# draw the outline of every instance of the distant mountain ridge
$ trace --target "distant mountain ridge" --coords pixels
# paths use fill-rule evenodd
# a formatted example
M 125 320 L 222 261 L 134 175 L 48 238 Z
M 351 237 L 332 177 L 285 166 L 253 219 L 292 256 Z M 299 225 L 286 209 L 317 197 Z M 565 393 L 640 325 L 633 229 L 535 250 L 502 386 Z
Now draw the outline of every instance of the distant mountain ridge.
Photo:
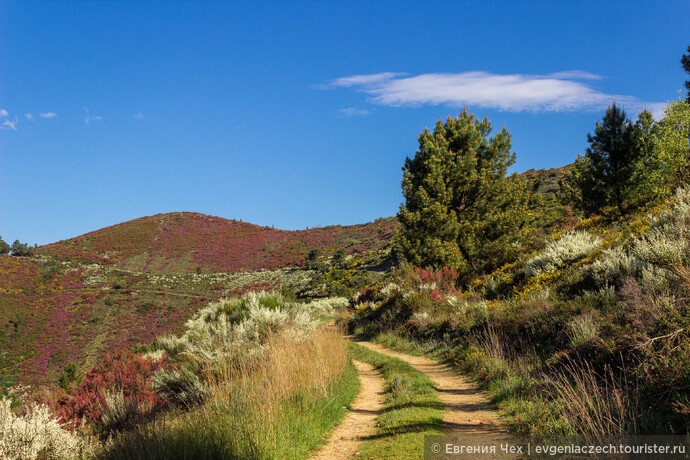
M 37 253 L 57 259 L 89 263 L 106 264 L 133 271 L 173 273 L 253 271 L 264 269 L 270 270 L 301 265 L 311 249 L 320 249 L 326 255 L 342 248 L 351 253 L 382 250 L 389 242 L 399 224 L 395 217 L 383 218 L 370 223 L 347 226 L 340 225 L 294 231 L 281 230 L 192 212 L 176 212 L 144 217 L 111 226 L 69 239 L 39 247 Z

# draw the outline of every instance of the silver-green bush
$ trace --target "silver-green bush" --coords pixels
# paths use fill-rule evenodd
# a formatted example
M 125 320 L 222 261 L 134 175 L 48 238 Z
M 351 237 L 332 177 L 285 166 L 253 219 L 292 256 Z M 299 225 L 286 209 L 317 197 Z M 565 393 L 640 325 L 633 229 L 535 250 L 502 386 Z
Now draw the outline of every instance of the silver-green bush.
M 584 231 L 571 231 L 566 233 L 559 239 L 547 245 L 544 250 L 527 261 L 525 272 L 528 277 L 537 276 L 543 273 L 555 271 L 585 256 L 596 249 L 601 245 L 601 239 L 591 235 Z
M 159 339 L 158 343 L 172 365 L 172 369 L 156 371 L 152 381 L 156 390 L 168 398 L 189 405 L 202 401 L 209 391 L 208 378 L 220 371 L 229 362 L 263 354 L 265 343 L 271 334 L 283 331 L 289 337 L 298 340 L 311 334 L 318 322 L 312 318 L 311 312 L 324 312 L 324 304 L 315 305 L 292 303 L 277 293 L 262 292 L 249 294 L 239 298 L 225 299 L 211 303 L 196 313 L 186 324 L 187 329 L 181 337 L 170 336 Z
M 650 220 L 651 230 L 646 236 L 638 239 L 633 243 L 632 254 L 639 259 L 657 269 L 656 276 L 658 283 L 670 278 L 677 278 L 684 284 L 690 288 L 690 189 L 678 189 L 675 195 L 673 205 L 657 217 Z M 647 274 L 648 279 L 651 274 Z
M 11 409 L 11 399 L 3 397 L 0 401 L 0 458 L 11 460 L 56 459 L 70 459 L 85 458 L 92 450 L 92 446 L 83 438 L 72 432 L 65 430 L 47 407 L 42 405 L 30 404 L 27 408 L 25 416 L 16 415 Z

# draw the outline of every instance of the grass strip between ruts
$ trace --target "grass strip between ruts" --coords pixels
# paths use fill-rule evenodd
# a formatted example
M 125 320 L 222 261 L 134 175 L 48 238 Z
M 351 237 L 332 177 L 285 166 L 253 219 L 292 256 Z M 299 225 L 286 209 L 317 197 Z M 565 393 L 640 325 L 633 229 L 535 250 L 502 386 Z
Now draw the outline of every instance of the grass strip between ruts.
M 364 439 L 357 458 L 396 459 L 418 459 L 423 457 L 424 436 L 441 434 L 443 407 L 433 383 L 427 376 L 415 369 L 403 360 L 375 352 L 352 342 L 350 348 L 354 359 L 369 363 L 382 372 L 385 383 L 385 398 L 383 412 L 377 419 L 378 430 L 377 434 Z

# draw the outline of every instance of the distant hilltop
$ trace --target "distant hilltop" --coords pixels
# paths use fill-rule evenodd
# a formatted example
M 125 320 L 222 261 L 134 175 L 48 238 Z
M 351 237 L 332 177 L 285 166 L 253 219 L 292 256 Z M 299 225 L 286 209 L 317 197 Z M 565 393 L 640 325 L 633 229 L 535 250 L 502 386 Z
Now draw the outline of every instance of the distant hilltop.
M 347 226 L 339 225 L 295 231 L 281 230 L 193 212 L 176 212 L 144 217 L 114 225 L 73 238 L 39 247 L 36 253 L 61 260 L 114 265 L 122 269 L 146 272 L 191 273 L 196 271 L 211 272 L 229 272 L 266 269 L 270 270 L 301 265 L 311 249 L 319 249 L 326 256 L 342 248 L 349 254 L 382 250 L 387 246 L 398 225 L 395 217 L 382 218 L 370 223 Z

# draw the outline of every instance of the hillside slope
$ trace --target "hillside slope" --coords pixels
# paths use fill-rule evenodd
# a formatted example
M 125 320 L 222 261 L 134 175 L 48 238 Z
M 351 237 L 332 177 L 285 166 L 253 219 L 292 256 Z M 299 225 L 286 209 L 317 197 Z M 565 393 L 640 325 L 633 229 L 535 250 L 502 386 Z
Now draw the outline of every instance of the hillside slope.
M 106 264 L 133 271 L 170 273 L 215 272 L 229 272 L 266 269 L 271 270 L 302 264 L 311 249 L 320 249 L 327 254 L 343 248 L 350 254 L 383 249 L 391 238 L 398 224 L 394 217 L 381 219 L 371 223 L 349 226 L 333 226 L 297 231 L 279 230 L 197 213 L 181 212 L 144 217 L 105 228 L 70 239 L 40 247 L 38 253 L 55 259 Z
M 58 374 L 66 364 L 73 363 L 82 371 L 96 364 L 104 355 L 120 349 L 148 343 L 157 336 L 179 332 L 190 315 L 207 302 L 256 290 L 269 290 L 282 286 L 298 289 L 308 283 L 310 275 L 307 270 L 289 269 L 268 271 L 204 274 L 160 274 L 125 271 L 111 266 L 0 255 L 0 387 L 19 381 L 23 383 L 55 383 Z

